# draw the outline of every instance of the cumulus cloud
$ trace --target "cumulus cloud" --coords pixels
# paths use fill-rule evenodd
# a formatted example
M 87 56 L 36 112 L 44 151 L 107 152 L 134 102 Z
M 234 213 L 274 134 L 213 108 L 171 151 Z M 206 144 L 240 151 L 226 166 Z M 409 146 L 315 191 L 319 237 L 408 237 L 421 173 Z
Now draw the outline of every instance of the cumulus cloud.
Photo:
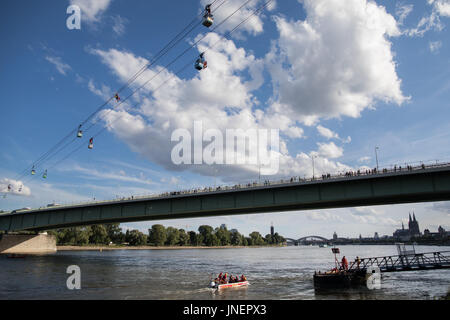
M 108 8 L 112 1 L 113 0 L 70 0 L 70 5 L 76 5 L 81 8 L 82 16 L 82 21 L 86 20 L 90 23 L 97 22 L 100 20 L 101 16 Z
M 100 115 L 110 130 L 129 146 L 131 150 L 160 165 L 166 169 L 174 171 L 189 170 L 203 175 L 226 176 L 228 180 L 246 179 L 258 177 L 258 165 L 246 164 L 228 166 L 194 165 L 177 165 L 172 162 L 171 153 L 174 144 L 170 142 L 173 131 L 180 128 L 190 131 L 194 143 L 203 136 L 197 137 L 193 134 L 194 122 L 199 121 L 203 124 L 203 132 L 214 128 L 224 135 L 228 129 L 279 129 L 282 136 L 293 138 L 303 137 L 303 129 L 287 116 L 273 108 L 266 110 L 255 108 L 259 103 L 252 92 L 261 86 L 259 69 L 251 71 L 253 67 L 261 62 L 242 48 L 238 48 L 232 40 L 219 40 L 219 34 L 211 33 L 198 44 L 199 53 L 207 50 L 208 68 L 189 79 L 182 79 L 165 68 L 155 65 L 149 68 L 133 84 L 134 88 L 145 84 L 149 79 L 153 79 L 133 98 L 140 104 L 137 109 L 106 109 Z M 106 51 L 97 49 L 89 51 L 101 59 L 121 81 L 126 81 L 148 61 L 129 52 L 112 49 Z M 308 176 L 312 175 L 311 157 L 305 153 L 290 156 L 285 140 L 281 137 L 278 151 L 270 150 L 271 154 L 279 157 L 280 165 L 279 175 L 284 176 L 295 174 Z M 348 166 L 330 160 L 326 156 L 337 157 L 342 154 L 342 149 L 333 144 L 328 145 L 324 144 L 317 153 L 316 172 L 333 172 L 347 170 Z M 91 91 L 100 95 L 104 92 L 92 86 Z M 236 150 L 228 150 L 226 145 L 223 153 Z M 199 141 L 204 148 L 206 143 Z M 246 148 L 245 153 L 250 149 L 251 145 Z
M 46 56 L 45 59 L 49 62 L 54 65 L 59 73 L 63 75 L 66 75 L 68 71 L 69 71 L 72 69 L 69 64 L 64 63 L 60 57 L 50 56 Z
M 322 118 L 328 119 L 342 116 L 358 117 L 364 109 L 372 107 L 377 100 L 402 104 L 406 99 L 401 90 L 401 81 L 398 77 L 389 38 L 401 35 L 395 19 L 384 8 L 371 1 L 361 0 L 342 1 L 338 0 L 302 0 L 306 13 L 306 21 L 291 21 L 279 16 L 274 18 L 280 37 L 273 44 L 272 48 L 266 57 L 274 88 L 274 101 L 279 105 L 292 117 L 310 126 Z
M 318 149 L 318 154 L 326 158 L 334 159 L 337 158 L 341 157 L 343 154 L 343 148 L 339 147 L 335 144 L 335 143 L 332 142 L 328 143 L 318 143 L 319 148 Z
M 319 124 L 316 128 L 321 136 L 322 136 L 329 140 L 331 139 L 335 139 L 340 140 L 345 143 L 349 143 L 351 142 L 351 138 L 350 136 L 345 139 L 340 138 L 339 135 L 331 130 L 320 125 Z
M 441 16 L 450 17 L 450 0 L 428 0 L 428 3 L 432 5 L 433 5 L 434 8 Z
M 27 196 L 25 197 L 31 196 L 31 191 L 29 187 L 25 186 L 24 185 L 22 181 L 12 180 L 14 179 L 2 178 L 4 179 L 0 179 L 0 192 L 2 193 L 14 195 L 19 196 Z
M 105 100 L 108 100 L 112 95 L 113 94 L 111 88 L 103 84 L 102 84 L 100 88 L 97 87 L 92 79 L 90 79 L 88 83 L 88 88 L 91 92 Z

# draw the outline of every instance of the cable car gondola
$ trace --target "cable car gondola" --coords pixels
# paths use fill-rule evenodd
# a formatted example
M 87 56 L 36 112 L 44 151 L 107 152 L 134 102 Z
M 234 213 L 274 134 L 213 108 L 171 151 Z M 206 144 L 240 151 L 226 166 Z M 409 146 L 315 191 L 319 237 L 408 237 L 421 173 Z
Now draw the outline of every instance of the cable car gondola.
M 195 68 L 200 71 L 207 68 L 207 62 L 204 58 L 204 53 L 201 53 L 199 57 L 196 61 L 195 64 Z
M 208 28 L 213 25 L 214 21 L 213 16 L 211 13 L 211 4 L 208 4 L 205 8 L 205 15 L 204 15 L 202 24 L 206 27 L 208 27 Z
M 81 129 L 82 125 L 80 123 L 78 130 L 77 136 L 78 138 L 82 138 L 83 134 L 83 131 Z
M 88 147 L 89 149 L 93 149 L 93 139 L 92 137 L 89 141 L 89 146 Z
M 36 174 L 35 167 L 36 166 L 33 166 L 31 172 L 32 175 L 35 175 Z
M 47 179 L 47 171 L 46 169 L 43 175 L 43 178 L 46 179 Z

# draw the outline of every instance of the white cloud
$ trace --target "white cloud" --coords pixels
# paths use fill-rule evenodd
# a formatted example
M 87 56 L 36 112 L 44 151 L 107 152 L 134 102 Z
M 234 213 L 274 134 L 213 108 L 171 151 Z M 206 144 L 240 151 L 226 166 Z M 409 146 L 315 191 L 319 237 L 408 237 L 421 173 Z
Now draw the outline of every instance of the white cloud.
M 330 158 L 333 159 L 341 157 L 343 154 L 343 148 L 336 146 L 335 143 L 331 142 L 329 143 L 318 143 L 319 148 L 318 149 L 318 154 L 326 158 Z
M 439 13 L 439 15 L 447 17 L 450 17 L 450 0 L 428 0 L 428 3 L 433 5 L 435 10 Z
M 76 5 L 80 7 L 82 14 L 82 18 L 81 16 L 82 21 L 86 20 L 90 23 L 97 22 L 100 20 L 101 16 L 108 8 L 112 1 L 113 0 L 70 0 L 70 5 Z
M 401 104 L 406 100 L 400 88 L 401 82 L 396 73 L 396 67 L 388 38 L 399 36 L 400 32 L 394 17 L 387 13 L 384 7 L 376 5 L 373 1 L 359 0 L 342 1 L 338 0 L 303 0 L 303 4 L 307 14 L 306 21 L 290 21 L 282 17 L 276 17 L 275 20 L 280 36 L 266 57 L 274 87 L 274 100 L 288 116 L 309 125 L 316 123 L 321 118 L 332 118 L 344 116 L 358 117 L 364 109 L 372 107 L 377 100 Z
M 391 218 L 375 216 L 371 215 L 360 215 L 352 213 L 351 212 L 350 216 L 359 223 L 366 224 L 374 225 L 387 226 L 392 226 L 392 227 L 396 226 L 400 223 Z
M 413 5 L 411 4 L 398 4 L 397 2 L 396 7 L 396 14 L 398 17 L 398 24 L 402 25 L 404 22 L 404 21 L 409 15 L 412 11 L 413 9 Z
M 320 125 L 319 126 L 318 124 L 317 129 L 320 135 L 328 139 L 328 140 L 333 139 L 339 139 L 339 135 L 331 130 Z
M 432 6 L 432 12 L 422 17 L 415 28 L 411 28 L 404 31 L 404 33 L 410 36 L 417 36 L 421 37 L 427 32 L 431 30 L 441 31 L 444 27 L 439 17 L 450 17 L 450 0 L 427 0 L 428 4 Z
M 119 15 L 112 17 L 114 23 L 113 26 L 113 31 L 117 34 L 115 35 L 121 36 L 125 34 L 125 26 L 128 22 L 128 19 L 124 18 Z
M 436 53 L 440 51 L 439 50 L 442 46 L 442 42 L 440 41 L 430 41 L 429 44 L 429 48 L 432 53 Z
M 100 115 L 107 124 L 109 129 L 129 146 L 131 150 L 160 165 L 166 169 L 175 171 L 188 170 L 205 175 L 212 176 L 216 174 L 211 166 L 177 166 L 171 162 L 171 150 L 175 145 L 169 140 L 174 129 L 184 128 L 192 132 L 194 121 L 203 121 L 204 130 L 211 129 L 218 129 L 224 134 L 227 129 L 279 129 L 280 133 L 292 138 L 299 138 L 303 136 L 303 129 L 297 126 L 295 121 L 274 108 L 263 110 L 254 108 L 258 103 L 252 92 L 260 86 L 261 82 L 254 79 L 260 77 L 257 71 L 251 72 L 253 66 L 262 62 L 241 48 L 236 47 L 232 40 L 219 40 L 219 35 L 212 33 L 200 42 L 198 50 L 202 52 L 209 48 L 206 54 L 209 67 L 190 79 L 182 79 L 160 66 L 153 66 L 145 71 L 141 77 L 136 80 L 132 87 L 142 86 L 147 80 L 154 78 L 133 99 L 139 103 L 139 107 L 129 111 L 113 109 L 104 110 Z M 121 81 L 126 81 L 148 61 L 129 52 L 112 49 L 107 51 L 99 50 L 89 50 L 92 54 L 97 55 Z M 311 158 L 305 152 L 294 156 L 289 155 L 285 141 L 281 137 L 280 146 L 280 176 L 301 175 L 312 176 Z M 326 156 L 339 157 L 342 153 L 342 149 L 333 144 L 321 146 L 315 172 L 332 172 L 348 170 L 348 166 L 330 161 Z M 244 181 L 258 176 L 258 166 L 254 165 L 216 166 L 218 177 L 222 176 L 229 181 Z M 93 86 L 90 89 L 98 94 L 103 93 Z
M 64 63 L 60 57 L 48 56 L 46 56 L 46 60 L 55 66 L 59 73 L 63 75 L 67 75 L 65 74 L 72 69 L 69 64 Z
M 24 185 L 22 181 L 21 181 L 5 178 L 1 179 L 0 180 L 0 192 L 3 193 L 11 195 L 20 196 L 24 196 L 26 197 L 31 196 L 31 191 L 29 187 L 25 186 Z
M 332 139 L 336 139 L 341 141 L 344 143 L 350 143 L 351 141 L 351 137 L 349 136 L 345 139 L 339 137 L 339 135 L 331 130 L 320 125 L 319 125 L 316 127 L 320 135 L 324 137 L 329 140 Z
M 433 206 L 430 208 L 432 209 L 439 212 L 442 212 L 450 214 L 450 202 L 436 202 L 438 203 L 433 203 Z
M 154 185 L 155 183 L 150 179 L 146 178 L 142 175 L 138 177 L 129 175 L 123 170 L 119 170 L 118 172 L 102 172 L 92 168 L 88 168 L 77 165 L 72 166 L 72 167 L 61 170 L 62 171 L 78 172 L 79 173 L 84 174 L 85 178 L 91 179 L 110 180 L 115 180 L 124 182 L 144 184 L 145 185 Z
M 92 79 L 90 79 L 88 83 L 88 88 L 91 92 L 105 100 L 108 100 L 113 94 L 111 89 L 107 86 L 103 84 L 102 83 L 101 88 L 97 88 Z
M 342 222 L 343 220 L 340 216 L 334 213 L 326 211 L 321 211 L 315 212 L 317 211 L 313 211 L 311 212 L 306 212 L 306 216 L 309 220 L 318 221 L 322 221 L 327 222 L 325 221 L 336 222 Z
M 362 163 L 366 163 L 370 161 L 371 159 L 371 157 L 367 156 L 365 156 L 360 158 L 359 157 L 358 162 Z

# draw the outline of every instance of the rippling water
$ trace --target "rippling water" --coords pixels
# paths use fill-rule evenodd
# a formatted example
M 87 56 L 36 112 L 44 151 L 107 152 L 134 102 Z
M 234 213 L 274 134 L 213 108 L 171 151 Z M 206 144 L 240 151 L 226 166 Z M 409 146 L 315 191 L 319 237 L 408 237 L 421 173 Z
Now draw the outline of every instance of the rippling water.
M 50 256 L 32 256 L 21 259 L 10 259 L 4 256 L 0 256 L 0 299 L 193 299 L 254 299 L 258 300 L 269 299 L 434 299 L 445 295 L 450 288 L 450 270 L 403 272 L 383 274 L 381 290 L 356 289 L 324 293 L 315 292 L 312 277 L 315 270 L 324 270 L 333 267 L 333 258 L 330 248 L 306 247 L 285 247 L 279 248 L 209 249 L 177 250 L 147 250 L 143 251 L 127 250 L 95 252 L 83 251 L 60 252 Z M 234 274 L 245 274 L 252 285 L 247 288 L 235 289 L 218 293 L 206 288 L 212 273 L 217 274 L 223 271 Z M 396 248 L 392 246 L 341 246 L 341 253 L 351 260 L 357 256 L 364 257 L 396 255 Z M 69 276 L 66 272 L 68 265 L 78 265 L 81 269 L 81 290 L 72 291 L 67 289 L 66 282 Z M 450 247 L 417 246 L 416 252 L 447 251 Z

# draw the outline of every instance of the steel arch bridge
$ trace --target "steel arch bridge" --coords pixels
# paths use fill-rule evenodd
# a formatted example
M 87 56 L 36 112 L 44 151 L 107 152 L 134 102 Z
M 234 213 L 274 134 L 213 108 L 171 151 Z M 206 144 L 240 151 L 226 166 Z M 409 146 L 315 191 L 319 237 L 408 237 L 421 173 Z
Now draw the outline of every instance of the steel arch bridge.
M 292 242 L 300 242 L 309 240 L 312 241 L 322 242 L 326 242 L 330 241 L 330 240 L 320 236 L 313 235 L 304 237 L 298 239 L 286 238 L 287 241 Z

